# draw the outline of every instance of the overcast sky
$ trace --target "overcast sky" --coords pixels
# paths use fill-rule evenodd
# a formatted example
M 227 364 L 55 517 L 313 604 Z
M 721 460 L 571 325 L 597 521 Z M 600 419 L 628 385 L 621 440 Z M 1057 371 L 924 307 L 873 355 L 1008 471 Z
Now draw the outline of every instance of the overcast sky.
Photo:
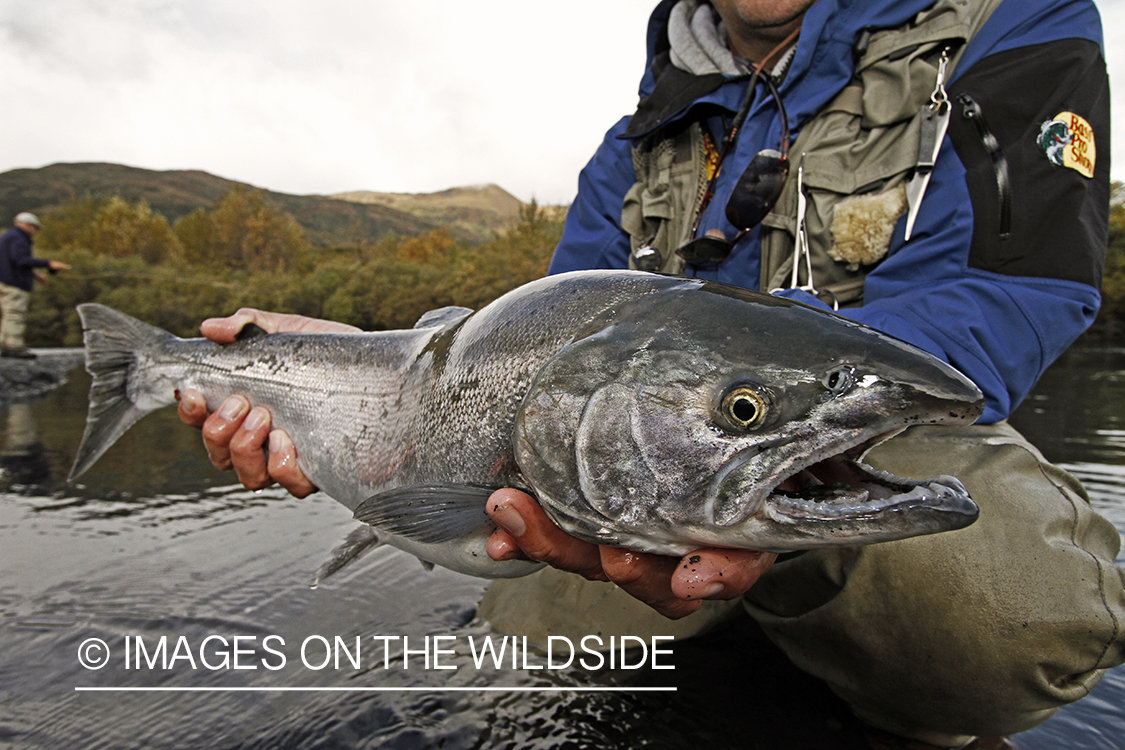
M 574 197 L 577 174 L 612 123 L 632 110 L 643 63 L 647 15 L 658 0 L 426 0 L 317 0 L 0 0 L 0 171 L 63 162 L 106 161 L 153 169 L 198 169 L 273 190 L 303 195 L 362 189 L 391 192 L 430 192 L 461 185 L 497 183 L 523 200 L 565 204 Z M 1125 0 L 1099 2 L 1107 35 L 1107 54 L 1113 81 L 1125 80 Z M 1115 142 L 1125 144 L 1125 93 L 1115 97 Z M 1125 179 L 1125 168 L 1114 166 L 1115 179 Z

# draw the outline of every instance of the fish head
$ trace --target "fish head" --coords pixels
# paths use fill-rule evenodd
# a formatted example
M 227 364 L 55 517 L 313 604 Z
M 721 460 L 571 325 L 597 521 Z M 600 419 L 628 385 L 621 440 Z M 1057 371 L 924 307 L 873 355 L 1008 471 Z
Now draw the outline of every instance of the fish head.
M 979 511 L 955 478 L 909 480 L 873 470 L 858 460 L 867 449 L 914 424 L 971 424 L 983 410 L 983 397 L 974 384 L 946 363 L 907 344 L 836 315 L 776 297 L 717 284 L 694 282 L 645 297 L 618 310 L 611 323 L 563 349 L 537 374 L 516 422 L 517 463 L 547 510 L 564 528 L 582 538 L 655 552 L 678 553 L 704 546 L 783 550 L 878 542 L 963 527 L 974 521 Z

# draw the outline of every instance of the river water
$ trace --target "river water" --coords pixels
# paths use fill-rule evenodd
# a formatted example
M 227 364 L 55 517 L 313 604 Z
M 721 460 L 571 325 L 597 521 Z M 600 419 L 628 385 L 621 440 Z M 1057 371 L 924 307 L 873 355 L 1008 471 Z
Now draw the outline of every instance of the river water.
M 75 486 L 63 481 L 83 429 L 89 378 L 78 368 L 65 385 L 33 403 L 0 404 L 0 741 L 20 748 L 651 748 L 711 747 L 848 749 L 861 747 L 845 708 L 819 683 L 795 671 L 745 622 L 698 639 L 626 654 L 624 665 L 565 665 L 566 653 L 542 654 L 508 650 L 500 667 L 482 656 L 486 637 L 498 649 L 502 638 L 474 619 L 484 582 L 439 569 L 426 572 L 411 556 L 381 547 L 313 589 L 309 580 L 356 525 L 342 506 L 321 495 L 298 501 L 277 490 L 248 492 L 206 462 L 197 432 L 181 427 L 171 409 L 144 418 Z M 1052 368 L 1013 420 L 1046 454 L 1084 480 L 1097 507 L 1125 534 L 1125 350 L 1075 349 Z M 1016 740 L 1024 749 L 1125 749 L 1125 666 L 1112 670 L 1092 694 Z

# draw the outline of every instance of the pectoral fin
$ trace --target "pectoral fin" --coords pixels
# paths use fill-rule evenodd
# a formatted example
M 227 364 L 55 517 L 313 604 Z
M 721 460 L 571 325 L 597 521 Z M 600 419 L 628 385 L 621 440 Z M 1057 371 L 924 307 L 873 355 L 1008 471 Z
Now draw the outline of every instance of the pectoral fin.
M 472 485 L 442 484 L 421 484 L 400 487 L 377 494 L 362 502 L 355 510 L 354 518 L 381 530 L 425 544 L 437 544 L 459 540 L 494 526 L 485 509 L 487 499 L 497 488 Z

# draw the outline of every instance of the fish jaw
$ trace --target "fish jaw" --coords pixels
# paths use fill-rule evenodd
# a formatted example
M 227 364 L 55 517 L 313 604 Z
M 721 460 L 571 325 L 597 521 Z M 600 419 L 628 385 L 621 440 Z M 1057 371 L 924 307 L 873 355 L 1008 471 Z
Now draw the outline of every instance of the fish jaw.
M 760 478 L 748 468 L 758 450 L 731 459 L 730 466 L 703 491 L 704 502 L 680 503 L 701 509 L 693 518 L 669 517 L 651 525 L 642 533 L 617 528 L 615 538 L 602 537 L 601 543 L 619 544 L 645 552 L 679 556 L 703 547 L 749 549 L 776 552 L 872 544 L 961 529 L 974 523 L 980 511 L 962 483 L 951 475 L 919 480 L 900 477 L 865 464 L 860 456 L 902 430 L 893 430 L 828 457 L 812 456 L 789 468 L 795 472 L 775 487 L 763 489 Z M 719 523 L 713 514 L 715 507 L 725 504 L 742 512 Z
M 709 527 L 711 531 L 698 535 L 695 542 L 720 546 L 746 546 L 769 551 L 780 551 L 883 542 L 965 528 L 977 520 L 979 509 L 960 480 L 950 476 L 914 480 L 872 468 L 859 458 L 871 448 L 901 431 L 896 429 L 824 458 L 814 454 L 789 469 L 795 472 L 769 491 L 761 490 L 759 481 L 751 473 L 741 477 L 738 466 L 708 489 L 711 493 L 741 497 L 737 502 L 744 510 L 742 517 Z M 727 504 L 735 504 L 733 497 L 727 497 Z
M 950 476 L 910 479 L 872 468 L 861 459 L 873 448 L 914 425 L 971 425 L 984 410 L 983 398 L 975 385 L 951 369 L 955 376 L 936 390 L 929 379 L 924 386 L 873 378 L 824 408 L 771 443 L 759 444 L 732 457 L 706 486 L 702 506 L 708 528 L 708 542 L 720 546 L 737 546 L 776 551 L 877 543 L 964 528 L 977 520 L 979 509 L 960 480 Z
M 859 543 L 868 544 L 960 529 L 969 526 L 978 518 L 979 509 L 962 483 L 956 478 L 945 475 L 922 481 L 909 480 L 876 470 L 859 461 L 843 461 L 862 484 L 840 489 L 838 485 L 820 485 L 826 490 L 802 494 L 773 492 L 767 500 L 762 512 L 774 528 L 773 536 L 782 538 L 777 542 L 762 546 L 785 548 L 792 545 L 786 539 L 803 540 L 810 536 L 813 525 L 824 524 L 815 539 L 855 540 Z

